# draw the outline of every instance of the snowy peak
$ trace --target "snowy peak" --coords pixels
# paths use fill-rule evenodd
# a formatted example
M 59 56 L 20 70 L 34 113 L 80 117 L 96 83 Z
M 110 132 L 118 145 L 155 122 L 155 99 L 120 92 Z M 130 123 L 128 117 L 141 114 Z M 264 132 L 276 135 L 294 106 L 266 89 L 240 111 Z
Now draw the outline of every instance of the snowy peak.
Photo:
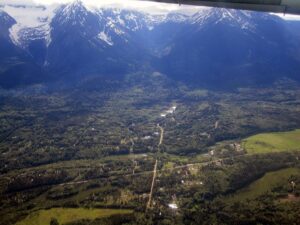
M 252 21 L 252 17 L 253 13 L 244 12 L 244 11 L 230 9 L 216 8 L 210 8 L 212 9 L 208 9 L 202 10 L 193 15 L 190 19 L 190 23 L 196 25 L 201 29 L 205 27 L 205 25 L 209 25 L 228 24 L 231 26 L 235 26 L 242 29 L 247 29 L 253 31 L 255 30 L 255 25 Z
M 84 15 L 87 15 L 87 8 L 83 5 L 84 4 L 80 1 L 77 0 L 63 7 L 63 12 L 62 12 L 66 17 L 70 17 L 74 16 L 78 13 L 80 13 Z
M 143 29 L 148 31 L 148 27 L 146 21 L 146 14 L 141 13 L 136 11 L 127 10 L 123 10 L 112 8 L 105 9 L 101 9 L 97 11 L 97 15 L 99 16 L 100 32 L 97 37 L 111 47 L 116 42 L 128 43 L 129 39 L 130 39 L 132 34 Z
M 55 18 L 61 24 L 68 24 L 66 23 L 72 22 L 72 25 L 80 24 L 84 24 L 86 22 L 86 18 L 89 14 L 90 13 L 86 7 L 85 7 L 81 1 L 76 0 L 76 1 L 73 2 L 69 4 L 61 6 L 56 15 Z
M 136 31 L 145 28 L 145 14 L 140 13 L 136 11 L 124 10 L 117 9 L 113 8 L 108 8 L 110 9 L 101 9 L 98 14 L 101 14 L 100 18 L 104 21 L 106 21 L 107 25 L 108 28 L 115 29 L 116 33 L 120 33 L 119 34 L 130 31 Z
M 76 7 L 84 7 L 82 1 L 80 0 L 75 0 L 69 5 L 72 5 Z
M 182 23 L 187 21 L 188 20 L 188 16 L 180 13 L 168 13 L 165 19 L 168 22 Z
M 195 14 L 191 17 L 191 23 L 195 24 L 199 24 L 201 25 L 208 22 L 213 22 L 213 24 L 217 24 L 221 22 L 235 20 L 238 16 L 236 15 L 236 11 L 229 12 L 231 11 L 231 10 L 219 8 L 218 9 L 212 8 L 210 9 L 208 9 L 200 11 Z

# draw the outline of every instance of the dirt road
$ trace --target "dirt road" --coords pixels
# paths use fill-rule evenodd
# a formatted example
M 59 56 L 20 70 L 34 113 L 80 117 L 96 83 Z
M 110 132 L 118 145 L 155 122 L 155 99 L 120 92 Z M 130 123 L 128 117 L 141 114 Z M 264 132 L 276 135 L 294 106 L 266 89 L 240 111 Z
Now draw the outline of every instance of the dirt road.
M 164 136 L 164 129 L 158 124 L 157 126 L 160 130 L 160 139 L 157 147 L 156 158 L 153 171 L 153 175 L 152 180 L 151 187 L 149 195 L 149 198 L 147 203 L 147 207 L 146 207 L 147 209 L 151 207 L 153 193 L 154 185 L 155 187 L 155 182 L 157 174 L 158 155 L 158 154 L 160 151 L 160 146 L 163 142 Z

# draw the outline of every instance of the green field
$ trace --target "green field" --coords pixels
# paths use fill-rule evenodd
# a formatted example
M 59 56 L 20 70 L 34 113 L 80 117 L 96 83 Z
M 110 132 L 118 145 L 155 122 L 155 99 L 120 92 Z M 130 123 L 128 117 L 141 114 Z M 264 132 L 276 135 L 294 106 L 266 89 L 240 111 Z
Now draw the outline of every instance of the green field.
M 118 214 L 129 214 L 133 212 L 132 210 L 107 209 L 95 209 L 75 208 L 51 208 L 53 209 L 45 210 L 41 210 L 33 213 L 28 216 L 23 220 L 15 224 L 18 225 L 49 225 L 51 220 L 51 218 L 56 218 L 60 224 L 61 224 L 78 220 L 83 219 L 89 219 L 94 220 L 92 219 L 107 217 Z
M 279 185 L 283 185 L 287 183 L 288 183 L 288 178 L 293 175 L 296 175 L 300 173 L 300 169 L 298 168 L 287 168 L 289 169 L 284 169 L 277 171 L 267 173 L 261 178 L 252 183 L 248 186 L 235 193 L 234 195 L 230 196 L 228 200 L 231 201 L 244 201 L 248 199 L 253 199 L 266 193 L 271 191 L 275 186 Z
M 249 154 L 262 153 L 274 152 L 287 151 L 291 151 L 300 150 L 300 129 L 296 130 L 287 132 L 262 133 L 262 134 L 255 135 L 243 140 L 243 146 Z

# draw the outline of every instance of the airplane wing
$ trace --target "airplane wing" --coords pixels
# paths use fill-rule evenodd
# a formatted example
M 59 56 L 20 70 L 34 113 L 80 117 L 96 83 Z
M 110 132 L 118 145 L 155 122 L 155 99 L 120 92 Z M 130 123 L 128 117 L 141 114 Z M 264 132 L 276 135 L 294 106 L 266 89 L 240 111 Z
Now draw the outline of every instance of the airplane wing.
M 300 0 L 145 0 L 148 1 L 152 1 L 164 3 L 169 3 L 187 5 L 205 6 L 214 7 L 219 7 L 237 9 L 241 9 L 259 11 L 271 12 L 276 13 L 280 13 L 293 14 L 300 15 Z

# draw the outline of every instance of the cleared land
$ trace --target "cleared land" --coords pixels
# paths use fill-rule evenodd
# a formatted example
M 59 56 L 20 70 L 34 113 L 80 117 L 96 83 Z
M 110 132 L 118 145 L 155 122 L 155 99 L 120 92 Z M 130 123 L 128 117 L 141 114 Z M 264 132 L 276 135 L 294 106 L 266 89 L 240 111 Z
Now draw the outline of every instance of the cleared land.
M 247 153 L 251 154 L 262 153 L 276 152 L 285 151 L 291 151 L 300 150 L 300 129 L 295 130 L 287 132 L 283 132 L 265 133 L 252 136 L 248 138 L 243 141 L 243 145 L 247 152 Z
M 287 168 L 289 169 L 284 169 L 277 171 L 267 173 L 261 178 L 252 183 L 248 186 L 235 193 L 233 196 L 229 197 L 229 201 L 243 201 L 249 199 L 254 199 L 266 193 L 271 191 L 275 186 L 280 185 L 288 184 L 288 180 L 292 175 L 296 175 L 300 174 L 300 169 L 298 168 Z
M 95 209 L 75 208 L 51 208 L 53 209 L 45 210 L 41 210 L 33 213 L 28 216 L 23 220 L 15 224 L 18 225 L 49 225 L 51 220 L 51 218 L 56 218 L 60 224 L 75 221 L 82 219 L 92 219 L 108 217 L 113 215 L 120 214 L 128 214 L 132 213 L 132 210 L 107 209 Z

